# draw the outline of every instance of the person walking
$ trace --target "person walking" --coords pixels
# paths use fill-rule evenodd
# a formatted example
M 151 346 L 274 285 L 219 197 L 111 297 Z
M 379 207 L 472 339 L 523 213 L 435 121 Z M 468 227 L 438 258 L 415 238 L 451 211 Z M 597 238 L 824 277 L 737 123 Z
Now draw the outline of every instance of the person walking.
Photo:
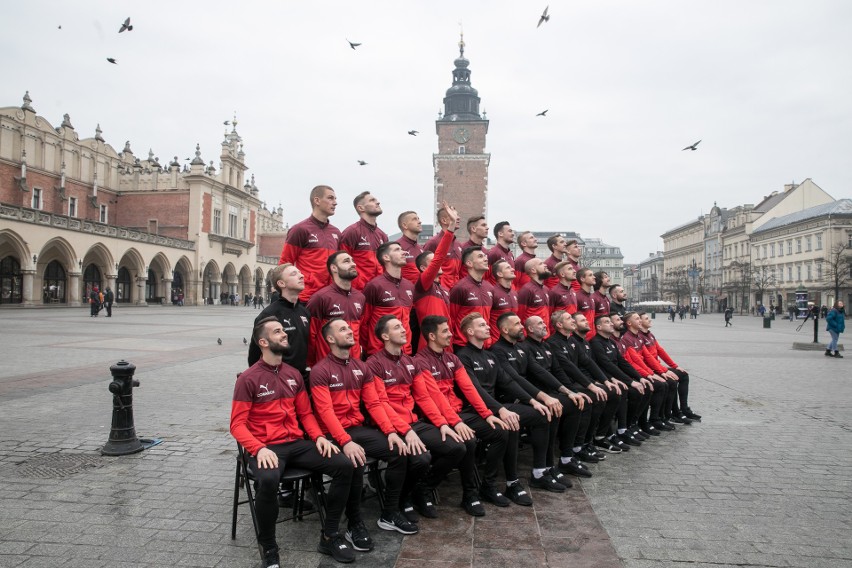
M 107 313 L 106 317 L 112 317 L 112 307 L 114 300 L 114 294 L 110 287 L 106 287 L 104 294 L 104 306 Z
M 731 320 L 732 318 L 733 312 L 733 308 L 731 307 L 727 307 L 724 313 L 725 327 L 732 326 Z
M 844 302 L 837 300 L 830 311 L 826 314 L 825 318 L 827 326 L 826 329 L 831 336 L 831 340 L 826 349 L 825 355 L 837 358 L 844 358 L 839 352 L 837 344 L 838 344 L 839 335 L 845 331 L 845 319 Z

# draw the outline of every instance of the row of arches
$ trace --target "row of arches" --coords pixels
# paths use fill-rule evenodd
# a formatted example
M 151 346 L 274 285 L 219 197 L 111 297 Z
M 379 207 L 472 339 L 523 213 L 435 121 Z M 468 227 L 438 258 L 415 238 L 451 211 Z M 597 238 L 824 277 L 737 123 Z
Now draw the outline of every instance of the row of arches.
M 128 247 L 117 255 L 100 241 L 92 245 L 80 256 L 62 236 L 51 239 L 36 251 L 31 251 L 25 241 L 11 230 L 0 230 L 0 305 L 17 304 L 45 304 L 78 305 L 85 304 L 90 293 L 96 286 L 100 291 L 108 287 L 113 291 L 116 303 L 134 304 L 163 303 L 200 304 L 212 298 L 209 303 L 217 303 L 222 294 L 242 296 L 249 294 L 268 296 L 270 289 L 268 279 L 273 267 L 249 267 L 246 263 L 239 268 L 228 262 L 221 269 L 216 261 L 208 261 L 197 268 L 187 255 L 174 251 L 172 260 L 164 251 L 155 252 L 147 261 L 136 247 Z

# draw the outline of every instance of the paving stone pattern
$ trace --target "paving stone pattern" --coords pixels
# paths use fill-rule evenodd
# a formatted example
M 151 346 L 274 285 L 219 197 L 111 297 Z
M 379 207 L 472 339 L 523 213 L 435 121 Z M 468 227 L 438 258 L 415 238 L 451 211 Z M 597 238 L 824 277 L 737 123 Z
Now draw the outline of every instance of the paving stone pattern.
M 441 485 L 440 519 L 421 521 L 421 534 L 408 537 L 375 529 L 376 499 L 365 501 L 365 516 L 377 549 L 359 556 L 356 565 L 381 567 L 562 566 L 582 567 L 721 566 L 849 566 L 852 562 L 850 539 L 850 361 L 824 358 L 820 352 L 790 351 L 794 325 L 779 320 L 771 330 L 761 329 L 759 318 L 735 318 L 733 328 L 723 329 L 721 316 L 701 316 L 700 320 L 671 323 L 659 318 L 656 331 L 670 352 L 693 373 L 693 406 L 706 417 L 703 424 L 685 428 L 623 456 L 612 456 L 594 469 L 595 477 L 558 496 L 533 490 L 534 507 L 499 509 L 488 505 L 485 518 L 473 520 L 460 511 L 457 476 Z M 259 560 L 247 508 L 240 510 L 237 540 L 229 538 L 236 447 L 227 430 L 234 376 L 246 366 L 244 338 L 256 313 L 250 307 L 116 308 L 114 318 L 89 318 L 85 309 L 0 310 L 0 337 L 4 359 L 0 371 L 0 567 L 259 566 Z M 163 444 L 130 457 L 101 457 L 98 452 L 110 433 L 111 402 L 109 366 L 123 358 L 135 363 L 140 386 L 133 397 L 138 435 L 163 439 Z M 304 521 L 279 524 L 278 535 L 285 567 L 335 566 L 334 562 L 314 551 L 320 530 L 314 515 Z

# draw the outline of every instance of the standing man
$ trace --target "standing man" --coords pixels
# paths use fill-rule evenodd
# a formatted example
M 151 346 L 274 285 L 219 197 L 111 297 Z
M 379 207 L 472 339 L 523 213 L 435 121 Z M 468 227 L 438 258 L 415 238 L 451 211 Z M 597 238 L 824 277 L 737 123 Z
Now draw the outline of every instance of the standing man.
M 482 249 L 468 248 L 462 252 L 462 264 L 468 274 L 450 290 L 450 325 L 453 335 L 453 343 L 454 349 L 463 347 L 467 343 L 467 339 L 460 329 L 461 320 L 468 314 L 472 312 L 477 312 L 488 320 L 493 300 L 493 286 L 482 279 L 489 269 L 488 259 Z
M 582 251 L 578 242 L 576 239 L 571 239 L 566 241 L 566 247 L 565 249 L 566 259 L 572 266 L 579 279 L 572 284 L 572 288 L 577 292 L 580 289 L 581 285 L 579 277 L 581 267 L 579 263 Z
M 279 548 L 276 541 L 275 530 L 279 507 L 277 498 L 282 474 L 287 466 L 300 467 L 332 478 L 326 494 L 325 518 L 318 550 L 333 557 L 337 561 L 347 563 L 355 559 L 352 549 L 339 532 L 339 522 L 350 495 L 354 470 L 352 462 L 324 436 L 312 411 L 301 373 L 281 360 L 288 347 L 287 335 L 277 318 L 270 316 L 261 320 L 255 325 L 252 335 L 252 344 L 260 346 L 261 358 L 247 370 L 238 376 L 234 389 L 230 425 L 231 434 L 249 455 L 249 462 L 256 479 L 255 504 L 258 528 L 257 540 L 264 557 L 263 568 L 279 568 Z
M 388 242 L 388 237 L 377 225 L 377 219 L 382 213 L 380 202 L 368 190 L 357 195 L 353 202 L 354 207 L 360 219 L 345 229 L 342 234 L 341 241 L 342 248 L 350 254 L 358 267 L 357 276 L 351 286 L 356 290 L 362 290 L 367 282 L 382 273 L 382 268 L 376 258 L 375 252 L 381 244 Z
M 411 337 L 410 318 L 414 297 L 414 287 L 410 281 L 402 278 L 401 273 L 402 267 L 407 264 L 406 255 L 399 244 L 395 242 L 386 242 L 380 246 L 376 252 L 376 256 L 383 268 L 383 273 L 369 281 L 364 290 L 366 306 L 362 319 L 361 327 L 368 330 L 373 330 L 381 317 L 385 315 L 393 315 L 403 322 L 409 342 Z M 360 340 L 369 355 L 381 350 L 384 344 L 372 333 L 363 333 Z M 406 355 L 411 353 L 410 342 L 405 348 Z
M 622 317 L 623 317 L 626 312 L 626 307 L 623 305 L 626 300 L 626 293 L 623 287 L 615 283 L 610 289 L 610 313 L 617 314 Z M 681 320 L 684 314 L 681 311 Z
M 488 251 L 487 256 L 488 267 L 492 266 L 497 260 L 502 259 L 507 261 L 514 267 L 514 256 L 510 249 L 515 240 L 514 231 L 508 221 L 501 221 L 494 226 L 493 233 L 497 243 Z M 487 278 L 492 285 L 491 278 L 491 274 L 489 272 Z M 516 290 L 518 286 L 514 283 Z
M 558 278 L 556 269 L 556 265 L 564 261 L 567 253 L 567 240 L 560 234 L 555 234 L 548 238 L 546 243 L 549 250 L 551 251 L 551 255 L 545 261 L 546 266 L 553 276 L 552 276 L 545 281 L 545 286 L 552 289 L 558 282 Z
M 452 244 L 444 259 L 442 270 L 441 283 L 446 290 L 450 290 L 461 277 L 463 271 L 461 258 L 462 252 L 462 247 L 454 235 Z M 437 212 L 438 222 L 441 228 L 440 232 L 427 241 L 424 249 L 432 252 L 436 251 L 439 243 L 445 232 L 453 232 L 458 229 L 459 223 L 458 215 L 455 215 L 455 221 L 444 205 Z
M 476 247 L 479 248 L 485 252 L 485 243 L 488 233 L 488 225 L 485 219 L 484 215 L 476 215 L 469 218 L 467 222 L 467 230 L 470 236 L 469 240 L 461 245 L 462 250 L 472 247 Z
M 422 231 L 422 223 L 416 212 L 412 211 L 405 211 L 398 216 L 398 226 L 402 235 L 397 241 L 405 252 L 407 264 L 402 268 L 402 276 L 413 284 L 417 281 L 419 274 L 415 262 L 416 257 L 425 250 L 419 244 L 419 236 Z
M 273 315 L 282 325 L 287 334 L 289 347 L 283 356 L 283 360 L 302 374 L 303 378 L 307 379 L 306 368 L 307 364 L 310 323 L 310 314 L 303 304 L 299 303 L 299 296 L 305 286 L 305 280 L 300 270 L 291 264 L 281 264 L 272 270 L 270 278 L 279 298 L 261 311 L 255 320 L 255 325 L 262 320 Z M 248 363 L 250 367 L 261 358 L 261 349 L 253 340 L 249 346 Z
M 503 314 L 509 312 L 517 312 L 518 306 L 518 294 L 513 287 L 513 282 L 517 276 L 514 267 L 504 260 L 499 258 L 490 268 L 495 280 L 495 284 L 493 287 L 492 306 L 488 321 L 491 332 L 490 344 L 497 342 L 500 338 L 500 331 L 497 325 L 498 318 Z
M 566 260 L 556 264 L 554 269 L 558 282 L 549 289 L 550 305 L 550 312 L 551 316 L 557 311 L 564 311 L 570 314 L 576 313 L 577 309 L 577 301 L 576 294 L 573 288 L 573 284 L 576 280 L 576 274 L 572 265 Z M 550 277 L 547 281 L 553 280 Z
M 112 313 L 112 308 L 114 300 L 114 294 L 109 286 L 105 288 L 104 299 L 104 305 L 107 313 L 106 317 L 111 317 Z
M 89 293 L 90 317 L 97 317 L 101 307 L 99 290 L 96 284 Z
M 521 322 L 526 322 L 531 316 L 537 316 L 545 322 L 549 322 L 550 314 L 550 297 L 548 291 L 544 286 L 544 281 L 551 275 L 545 264 L 541 259 L 533 257 L 527 261 L 524 268 L 528 281 L 518 290 L 518 309 L 517 314 Z
M 332 437 L 357 469 L 346 510 L 348 525 L 346 538 L 357 551 L 367 551 L 373 549 L 373 542 L 361 518 L 360 503 L 363 478 L 361 467 L 365 465 L 367 456 L 386 462 L 384 507 L 377 522 L 380 529 L 415 535 L 419 529 L 400 513 L 399 500 L 408 467 L 407 459 L 408 447 L 403 439 L 411 430 L 407 424 L 400 432 L 389 417 L 373 384 L 374 376 L 365 363 L 349 357 L 350 349 L 355 345 L 354 334 L 346 322 L 335 318 L 322 327 L 322 339 L 329 344 L 329 355 L 313 367 L 310 373 L 311 395 L 320 428 Z M 365 419 L 360 409 L 362 400 L 367 411 L 378 429 L 365 426 Z M 415 444 L 416 433 L 407 440 Z
M 609 275 L 604 271 L 599 271 L 594 274 L 595 278 L 594 291 L 592 296 L 595 312 L 595 318 L 609 315 L 611 311 L 611 306 L 608 294 L 611 286 L 611 280 Z
M 313 340 L 308 343 L 308 365 L 311 366 L 328 355 L 328 347 L 326 341 L 319 341 L 322 327 L 332 319 L 342 319 L 348 323 L 354 334 L 356 343 L 350 354 L 355 359 L 361 359 L 360 330 L 360 321 L 364 311 L 365 301 L 364 294 L 353 288 L 353 282 L 357 279 L 360 272 L 352 256 L 343 249 L 332 254 L 327 261 L 327 269 L 332 282 L 313 294 L 306 307 L 311 316 L 310 335 Z
M 520 290 L 529 280 L 529 276 L 526 273 L 526 265 L 528 261 L 536 257 L 535 253 L 538 243 L 537 239 L 533 233 L 529 231 L 522 232 L 517 240 L 522 252 L 519 256 L 515 258 L 515 269 L 520 278 L 515 283 L 516 289 Z
M 577 302 L 577 313 L 583 314 L 587 321 L 594 321 L 595 313 L 595 308 L 594 299 L 592 295 L 594 291 L 595 277 L 593 271 L 589 268 L 581 268 L 577 273 L 577 281 L 580 285 L 580 289 L 575 291 Z M 594 336 L 594 331 L 588 330 L 587 340 Z
M 312 212 L 310 216 L 289 229 L 279 262 L 279 264 L 289 263 L 294 265 L 304 274 L 305 286 L 299 297 L 303 302 L 307 302 L 313 293 L 330 282 L 325 262 L 331 254 L 340 248 L 341 232 L 329 222 L 329 218 L 334 215 L 337 203 L 335 191 L 330 186 L 318 185 L 311 190 L 310 197 Z
M 837 300 L 832 308 L 826 315 L 826 329 L 831 336 L 831 340 L 826 349 L 825 355 L 837 358 L 843 358 L 836 347 L 839 339 L 839 335 L 845 331 L 845 319 L 844 304 L 841 300 Z

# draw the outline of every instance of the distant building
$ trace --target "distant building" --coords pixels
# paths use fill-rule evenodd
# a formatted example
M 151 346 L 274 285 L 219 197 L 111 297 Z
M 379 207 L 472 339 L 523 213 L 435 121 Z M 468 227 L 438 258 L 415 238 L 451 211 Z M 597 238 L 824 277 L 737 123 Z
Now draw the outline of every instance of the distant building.
M 636 302 L 638 302 L 637 284 L 639 271 L 638 268 L 638 264 L 632 264 L 625 263 L 623 267 L 623 280 L 622 285 L 628 300 L 626 300 L 627 305 L 631 305 Z
M 635 279 L 635 289 L 638 296 L 638 300 L 642 302 L 649 301 L 658 301 L 662 300 L 662 282 L 664 270 L 664 254 L 661 250 L 654 253 L 650 253 L 648 257 L 639 263 Z

